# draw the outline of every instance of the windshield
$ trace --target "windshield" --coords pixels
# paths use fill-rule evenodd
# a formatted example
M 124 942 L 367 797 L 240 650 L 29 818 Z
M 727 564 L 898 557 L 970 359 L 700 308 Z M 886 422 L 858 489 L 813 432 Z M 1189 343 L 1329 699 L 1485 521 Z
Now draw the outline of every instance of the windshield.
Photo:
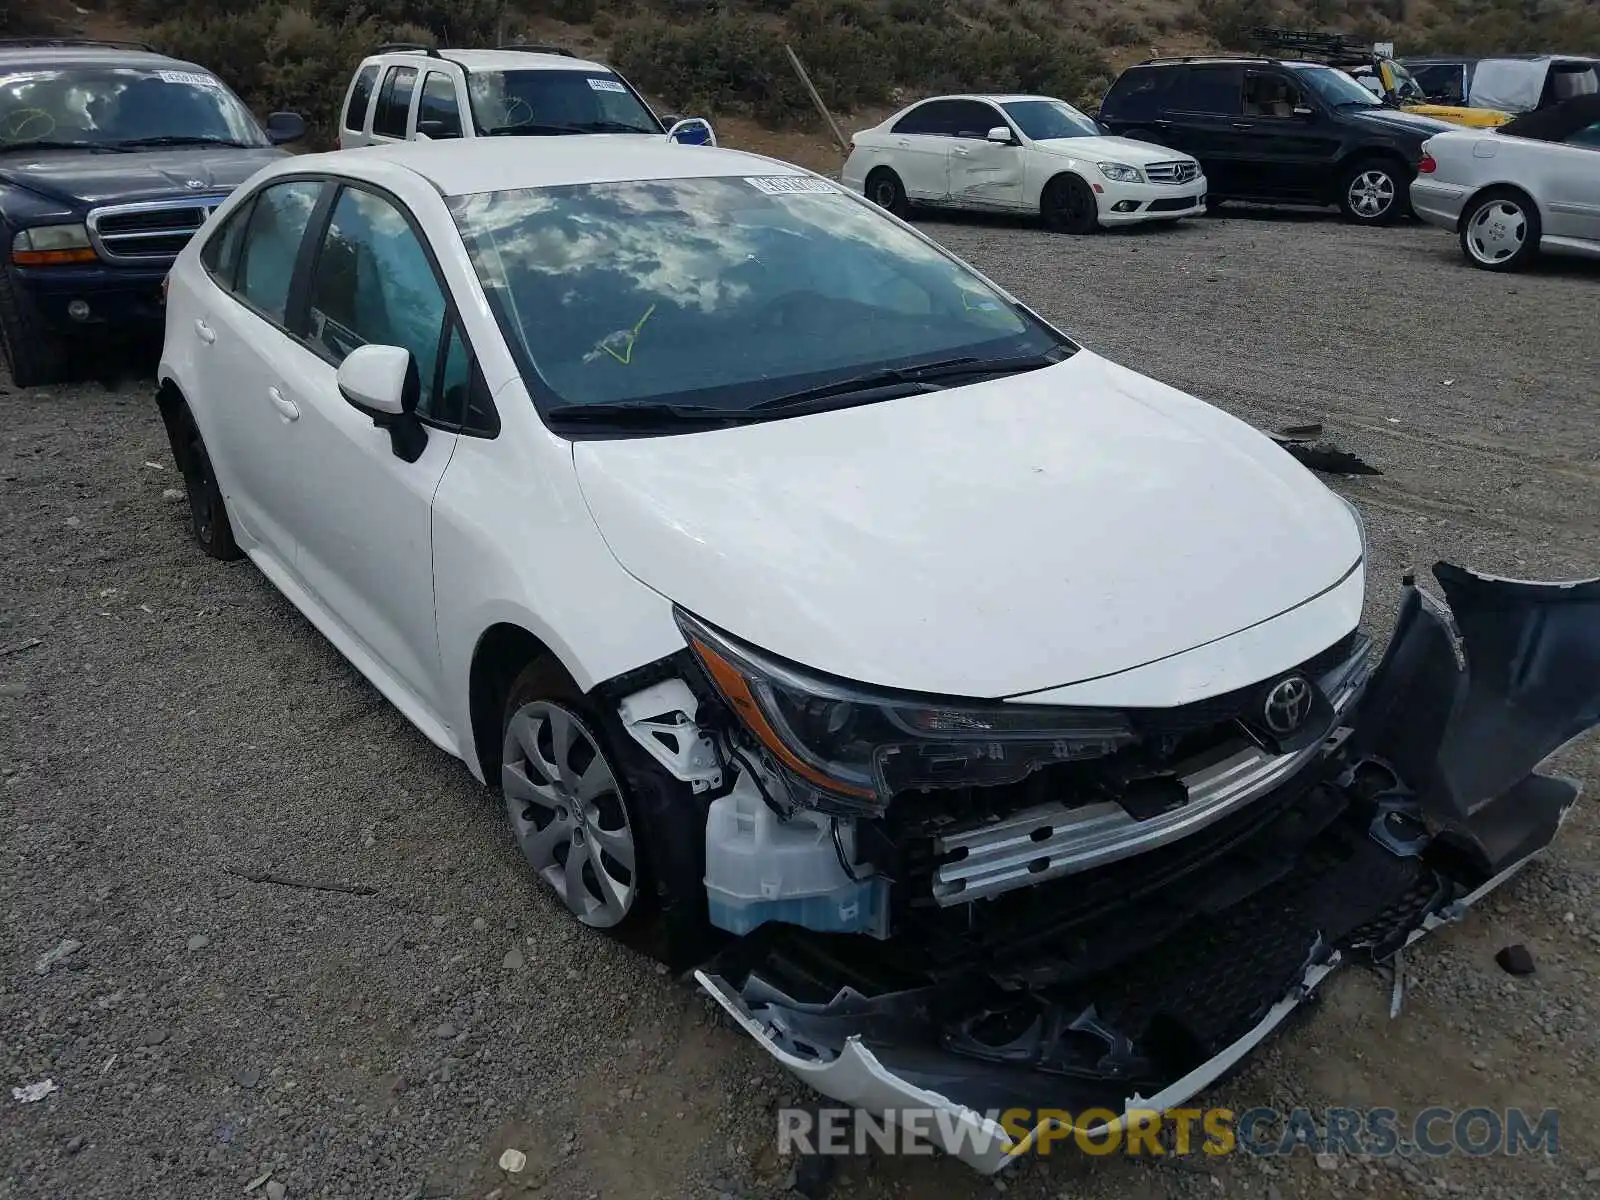
M 971 356 L 998 360 L 1058 352 L 1067 344 L 943 252 L 824 180 L 788 176 L 768 178 L 701 178 L 583 185 L 479 194 L 452 201 L 453 213 L 500 325 L 532 392 L 563 407 L 641 403 L 708 406 L 720 413 L 739 414 L 756 404 L 883 370 Z
M 71 67 L 63 69 L 14 73 L 0 77 L 0 150 L 39 144 L 110 148 L 143 144 L 219 143 L 255 146 L 268 145 L 252 115 L 213 75 L 188 69 L 158 70 L 112 67 Z
M 659 134 L 665 131 L 639 98 L 622 80 L 610 72 L 558 69 L 493 72 L 472 71 L 467 78 L 473 116 L 481 133 L 537 135 L 602 132 Z
M 1025 136 L 1033 140 L 1046 140 L 1090 136 L 1099 136 L 1102 132 L 1091 118 L 1062 101 L 1041 99 L 1005 103 L 1000 106 Z
M 1296 76 L 1303 81 L 1331 108 L 1347 104 L 1363 107 L 1378 107 L 1382 103 L 1351 76 L 1340 70 L 1323 66 L 1306 66 L 1294 69 Z

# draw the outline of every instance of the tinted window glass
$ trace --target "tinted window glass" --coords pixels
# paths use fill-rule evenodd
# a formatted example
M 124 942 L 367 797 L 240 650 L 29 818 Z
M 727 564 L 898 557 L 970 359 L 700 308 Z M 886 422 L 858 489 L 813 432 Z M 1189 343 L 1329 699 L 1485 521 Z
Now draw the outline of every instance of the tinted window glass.
M 251 211 L 252 204 L 247 200 L 227 221 L 222 227 L 211 234 L 202 249 L 200 257 L 203 266 L 222 287 L 231 289 Z
M 463 136 L 455 85 L 452 78 L 440 72 L 431 72 L 427 75 L 419 102 L 417 129 L 432 139 L 445 139 Z
M 456 197 L 450 205 L 508 343 L 534 392 L 576 405 L 676 398 L 740 412 L 756 402 L 881 368 L 960 356 L 1044 354 L 1061 346 L 1059 339 L 946 254 L 833 187 L 807 180 L 697 178 L 566 186 Z
M 473 71 L 468 78 L 468 92 L 474 118 L 481 130 L 513 134 L 558 134 L 571 132 L 660 133 L 663 129 L 628 86 L 613 73 L 604 71 L 548 69 L 495 72 Z
M 1464 68 L 1458 65 L 1444 64 L 1416 68 L 1414 75 L 1423 92 L 1431 98 L 1450 104 L 1461 104 L 1464 94 L 1463 82 Z
M 905 115 L 893 127 L 892 132 L 897 133 L 954 136 L 960 113 L 960 103 L 955 101 L 934 101 L 918 107 Z
M 1117 119 L 1139 119 L 1153 116 L 1160 111 L 1168 83 L 1175 73 L 1169 69 L 1132 69 L 1123 73 L 1109 91 L 1102 105 L 1102 116 Z
M 401 138 L 406 137 L 408 111 L 417 73 L 416 69 L 409 67 L 392 67 L 385 80 L 373 118 L 373 134 Z
M 1299 89 L 1288 79 L 1276 73 L 1248 72 L 1244 86 L 1243 111 L 1245 115 L 1255 117 L 1290 118 L 1302 101 Z
M 357 77 L 348 100 L 344 117 L 344 127 L 354 131 L 362 131 L 379 68 L 374 64 L 363 69 Z
M 954 123 L 954 136 L 972 139 L 981 139 L 985 137 L 989 129 L 1006 124 L 1005 118 L 991 105 L 975 101 L 958 101 L 952 115 Z
M 1568 140 L 1571 144 L 1589 148 L 1600 149 L 1600 121 L 1570 136 Z
M 412 353 L 421 385 L 418 414 L 437 416 L 435 373 L 447 300 L 425 251 L 402 214 L 389 200 L 368 191 L 346 187 L 335 204 L 318 258 L 311 290 L 310 337 L 336 365 L 354 348 L 369 343 L 403 347 Z
M 309 219 L 321 192 L 321 182 L 301 180 L 270 186 L 260 193 L 252 207 L 240 254 L 235 293 L 271 319 L 282 325 L 296 259 Z
M 1183 72 L 1182 80 L 1172 91 L 1168 98 L 1168 107 L 1174 110 L 1217 115 L 1234 115 L 1240 113 L 1243 78 L 1243 69 L 1237 66 L 1217 65 L 1188 67 Z

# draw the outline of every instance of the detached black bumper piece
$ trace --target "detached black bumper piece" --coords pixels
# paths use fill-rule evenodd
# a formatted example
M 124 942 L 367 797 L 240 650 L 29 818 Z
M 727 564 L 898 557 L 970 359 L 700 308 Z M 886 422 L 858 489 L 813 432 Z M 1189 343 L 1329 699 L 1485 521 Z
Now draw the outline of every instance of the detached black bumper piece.
M 1471 907 L 1548 847 L 1580 793 L 1576 782 L 1537 773 L 1549 755 L 1600 723 L 1600 579 L 1569 584 L 1502 581 L 1442 563 L 1433 569 L 1450 608 L 1407 582 L 1395 633 L 1363 696 L 1334 733 L 1320 765 L 1231 817 L 1175 843 L 1099 870 L 1043 883 L 1022 917 L 991 901 L 975 901 L 963 930 L 910 928 L 889 942 L 767 926 L 732 946 L 695 976 L 740 1026 L 818 1093 L 879 1115 L 935 1111 L 940 1119 L 916 1127 L 986 1175 L 1004 1168 L 1040 1131 L 1015 1140 L 992 1120 L 996 1111 L 1109 1109 L 1123 1123 L 1131 1113 L 1175 1108 L 1227 1074 L 1312 994 L 1323 978 L 1353 957 L 1383 960 Z

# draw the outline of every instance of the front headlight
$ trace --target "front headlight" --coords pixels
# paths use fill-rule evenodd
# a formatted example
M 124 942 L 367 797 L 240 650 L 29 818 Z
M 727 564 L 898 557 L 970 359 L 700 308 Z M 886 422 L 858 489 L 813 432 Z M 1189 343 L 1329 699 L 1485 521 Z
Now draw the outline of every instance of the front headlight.
M 1098 169 L 1105 177 L 1114 181 L 1128 183 L 1143 183 L 1144 179 L 1142 172 L 1138 169 L 1129 165 L 1112 162 L 1102 162 L 1097 164 Z
M 999 785 L 1016 782 L 1044 766 L 1108 755 L 1135 738 L 1127 717 L 1115 712 L 930 698 L 871 689 L 805 670 L 748 647 L 678 609 L 676 618 L 696 658 L 789 790 L 788 801 L 797 806 L 853 812 L 881 810 L 899 792 L 924 788 Z
M 80 223 L 41 226 L 22 230 L 15 235 L 12 245 L 12 259 L 23 266 L 95 261 L 96 257 L 85 226 Z

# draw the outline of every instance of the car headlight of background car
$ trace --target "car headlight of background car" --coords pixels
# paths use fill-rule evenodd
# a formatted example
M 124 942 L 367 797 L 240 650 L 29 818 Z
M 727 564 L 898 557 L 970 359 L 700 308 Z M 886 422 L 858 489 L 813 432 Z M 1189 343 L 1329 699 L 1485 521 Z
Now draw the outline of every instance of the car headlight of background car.
M 13 261 L 19 265 L 53 265 L 71 263 L 94 262 L 97 258 L 84 224 L 60 224 L 41 226 L 22 230 L 15 235 L 11 249 Z
M 791 805 L 835 812 L 881 811 L 894 795 L 909 789 L 963 786 L 995 786 L 1018 781 L 1036 769 L 1058 763 L 1105 756 L 1135 739 L 1129 720 L 1120 712 L 929 698 L 876 690 L 808 671 L 740 643 L 679 609 L 676 617 L 695 657 L 760 749 L 773 776 L 783 781 Z
M 1144 183 L 1144 176 L 1140 170 L 1127 164 L 1112 162 L 1101 162 L 1096 165 L 1101 173 L 1107 178 L 1114 181 L 1126 183 Z

